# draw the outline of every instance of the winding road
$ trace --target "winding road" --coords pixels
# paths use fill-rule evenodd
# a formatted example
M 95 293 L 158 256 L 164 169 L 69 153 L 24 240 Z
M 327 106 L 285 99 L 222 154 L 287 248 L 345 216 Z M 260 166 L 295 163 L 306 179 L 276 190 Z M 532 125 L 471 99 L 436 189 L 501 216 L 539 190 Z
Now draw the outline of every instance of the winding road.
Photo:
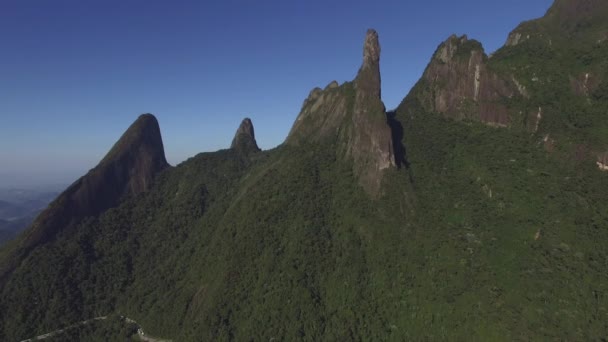
M 62 333 L 67 330 L 92 323 L 96 321 L 105 320 L 109 317 L 107 316 L 101 316 L 79 322 L 73 324 L 63 328 L 21 341 L 19 342 L 28 342 L 42 340 L 55 336 Z M 149 342 L 172 342 L 172 340 L 158 338 L 146 335 L 141 325 L 134 320 L 128 317 L 121 316 L 127 324 L 128 323 L 135 324 L 137 327 L 137 334 L 138 338 L 142 341 Z

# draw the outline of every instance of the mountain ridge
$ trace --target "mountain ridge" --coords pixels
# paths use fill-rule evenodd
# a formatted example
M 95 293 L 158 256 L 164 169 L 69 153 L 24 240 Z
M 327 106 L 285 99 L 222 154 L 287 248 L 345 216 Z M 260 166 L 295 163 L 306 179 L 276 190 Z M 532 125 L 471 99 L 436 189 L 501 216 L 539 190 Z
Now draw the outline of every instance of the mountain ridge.
M 254 127 L 252 123 L 250 118 L 244 118 L 236 132 L 231 144 L 231 148 L 240 150 L 246 152 L 256 152 L 260 151 L 260 150 L 255 139 Z
M 486 55 L 480 42 L 453 35 L 439 46 L 420 80 L 394 112 L 387 113 L 381 100 L 380 47 L 376 31 L 366 32 L 361 67 L 354 81 L 312 89 L 284 144 L 267 151 L 257 151 L 252 121 L 244 118 L 229 149 L 199 154 L 172 168 L 159 153 L 160 128 L 150 141 L 138 128 L 125 135 L 99 164 L 105 167 L 140 154 L 139 141 L 144 145 L 144 158 L 155 171 L 152 181 L 136 182 L 140 178 L 122 177 L 122 195 L 111 208 L 57 227 L 55 238 L 42 241 L 19 261 L 0 283 L 0 340 L 19 340 L 107 313 L 133 317 L 151 334 L 181 340 L 526 340 L 600 340 L 608 338 L 608 276 L 605 271 L 608 214 L 603 167 L 608 99 L 604 79 L 598 72 L 608 55 L 602 46 L 589 55 L 586 44 L 567 46 L 535 36 Z M 146 116 L 134 127 L 158 127 L 152 116 Z M 572 83 L 582 71 L 598 82 Z M 4 248 L 0 252 L 2 263 L 11 250 Z
M 158 122 L 152 114 L 142 114 L 125 132 L 96 167 L 91 170 L 72 184 L 51 203 L 34 221 L 29 229 L 24 232 L 15 252 L 0 269 L 0 282 L 7 276 L 19 261 L 38 245 L 42 244 L 51 239 L 65 226 L 69 225 L 72 221 L 76 222 L 90 216 L 95 216 L 118 204 L 124 197 L 133 196 L 146 191 L 152 186 L 156 174 L 169 167 L 164 154 L 164 150 Z
M 351 158 L 354 162 L 354 171 L 358 176 L 361 184 L 371 196 L 379 196 L 384 170 L 395 166 L 390 126 L 388 125 L 385 107 L 381 99 L 380 58 L 380 47 L 378 34 L 374 29 L 369 29 L 364 40 L 362 64 L 354 80 L 340 85 L 334 81 L 327 85 L 325 89 L 315 88 L 309 94 L 285 142 L 292 145 L 300 145 L 307 142 L 336 141 L 340 152 L 347 159 Z

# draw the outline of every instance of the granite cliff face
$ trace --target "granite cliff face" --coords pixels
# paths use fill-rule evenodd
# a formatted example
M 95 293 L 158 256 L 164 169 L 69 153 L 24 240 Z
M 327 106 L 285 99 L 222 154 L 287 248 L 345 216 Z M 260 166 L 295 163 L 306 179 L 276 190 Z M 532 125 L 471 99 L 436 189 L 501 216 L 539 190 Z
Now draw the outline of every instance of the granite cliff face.
M 132 124 L 97 166 L 75 182 L 66 190 L 41 213 L 24 235 L 18 248 L 18 253 L 14 255 L 17 259 L 26 254 L 34 247 L 51 239 L 62 229 L 71 223 L 75 223 L 86 217 L 95 216 L 116 205 L 126 196 L 132 196 L 146 191 L 152 186 L 156 175 L 169 166 L 166 160 L 159 126 L 155 117 L 150 114 L 143 114 Z M 8 269 L 4 268 L 0 272 L 4 273 Z
M 231 149 L 235 149 L 244 152 L 256 152 L 260 150 L 255 139 L 254 126 L 249 118 L 245 118 L 241 123 L 234 137 L 231 145 Z
M 363 52 L 363 62 L 354 81 L 339 85 L 334 81 L 323 89 L 317 88 L 313 89 L 305 101 L 301 111 L 289 134 L 286 143 L 295 145 L 319 142 L 336 142 L 339 154 L 348 159 L 353 159 L 354 171 L 357 175 L 363 188 L 372 196 L 378 196 L 380 189 L 383 170 L 395 165 L 391 132 L 381 98 L 380 57 L 380 48 L 377 31 L 369 29 L 366 35 Z
M 465 36 L 451 36 L 438 47 L 420 80 L 402 102 L 396 112 L 411 114 L 424 114 L 439 113 L 449 118 L 479 121 L 492 126 L 507 127 L 528 133 L 550 153 L 562 153 L 562 158 L 566 159 L 573 154 L 580 155 L 582 151 L 576 146 L 586 146 L 586 158 L 594 157 L 608 148 L 608 138 L 604 133 L 608 128 L 608 121 L 604 120 L 608 109 L 606 93 L 608 89 L 608 74 L 606 66 L 608 55 L 608 23 L 605 19 L 608 15 L 608 2 L 600 0 L 557 0 L 543 17 L 522 23 L 510 33 L 505 45 L 490 56 L 486 55 L 480 43 Z M 605 169 L 603 159 L 598 156 L 598 167 Z
M 151 114 L 143 114 L 130 126 L 99 164 L 84 177 L 99 178 L 99 182 L 113 185 L 117 196 L 138 194 L 149 189 L 156 174 L 169 166 L 165 157 L 164 148 L 159 125 L 157 119 Z
M 487 67 L 488 58 L 480 43 L 474 40 L 470 40 L 465 36 L 459 37 L 452 35 L 439 46 L 426 69 L 418 86 L 418 100 L 426 111 L 442 113 L 451 118 L 478 120 L 491 125 L 506 126 L 510 124 L 509 111 L 505 104 L 505 100 L 517 95 L 525 95 L 524 89 L 519 90 L 513 81 L 504 79 Z
M 606 42 L 608 35 L 608 2 L 601 0 L 556 0 L 544 17 L 522 23 L 510 33 L 505 46 L 496 53 L 496 65 L 516 75 L 530 95 L 527 106 L 533 108 L 539 107 L 538 115 L 529 112 L 529 117 L 538 116 L 538 120 L 528 120 L 544 140 L 552 143 L 551 151 L 560 149 L 576 155 L 583 154 L 577 146 L 587 146 L 583 150 L 586 157 L 598 157 L 597 164 L 602 171 L 607 170 L 602 152 L 608 148 L 608 139 L 604 133 L 608 127 L 605 115 L 608 110 L 608 103 L 605 95 L 608 88 L 608 72 L 606 66 L 608 55 L 608 46 Z
M 355 94 L 355 101 L 353 110 L 351 130 L 348 143 L 346 147 L 346 155 L 354 159 L 356 172 L 369 192 L 374 193 L 378 191 L 381 185 L 381 171 L 395 165 L 391 130 L 387 122 L 385 106 L 381 100 L 380 53 L 380 48 L 377 31 L 368 30 L 365 41 L 363 63 L 354 82 Z

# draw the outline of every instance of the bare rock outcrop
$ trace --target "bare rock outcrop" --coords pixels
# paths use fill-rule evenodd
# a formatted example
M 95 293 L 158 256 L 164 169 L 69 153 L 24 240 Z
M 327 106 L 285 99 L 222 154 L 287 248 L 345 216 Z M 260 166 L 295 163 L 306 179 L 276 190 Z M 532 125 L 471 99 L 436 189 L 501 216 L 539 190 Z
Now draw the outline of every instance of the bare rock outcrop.
M 363 61 L 355 80 L 339 85 L 333 81 L 323 90 L 316 88 L 311 91 L 286 140 L 286 144 L 299 145 L 307 143 L 324 142 L 336 143 L 339 155 L 353 161 L 354 171 L 364 189 L 372 196 L 379 196 L 383 171 L 388 168 L 395 165 L 393 151 L 391 130 L 388 124 L 384 105 L 381 99 L 380 55 L 381 51 L 377 31 L 369 29 L 366 35 L 363 51 Z
M 352 116 L 352 129 L 347 146 L 346 155 L 353 158 L 355 163 L 355 170 L 364 186 L 371 192 L 375 192 L 380 189 L 381 171 L 395 165 L 391 129 L 387 123 L 385 107 L 381 99 L 380 52 L 380 48 L 377 31 L 368 30 L 365 41 L 363 55 L 363 63 L 354 82 L 356 96 Z
M 255 139 L 254 127 L 250 118 L 245 118 L 241 123 L 232 141 L 231 149 L 235 149 L 244 152 L 256 152 L 260 150 Z
M 128 196 L 133 196 L 150 189 L 157 174 L 169 166 L 166 160 L 159 126 L 156 118 L 151 114 L 143 114 L 131 125 L 97 166 L 70 186 L 40 214 L 22 238 L 13 255 L 5 260 L 6 264 L 0 266 L 0 280 L 11 270 L 13 266 L 33 248 L 38 245 L 54 238 L 56 234 L 72 223 L 76 223 L 87 217 L 95 216 L 119 204 L 122 199 Z
M 442 113 L 456 119 L 469 119 L 478 120 L 491 125 L 506 126 L 510 123 L 509 112 L 503 100 L 516 95 L 521 95 L 522 91 L 513 81 L 503 79 L 487 67 L 488 58 L 479 42 L 469 39 L 465 36 L 458 37 L 453 35 L 439 46 L 423 75 L 422 80 L 425 86 L 421 90 L 419 102 L 429 111 Z

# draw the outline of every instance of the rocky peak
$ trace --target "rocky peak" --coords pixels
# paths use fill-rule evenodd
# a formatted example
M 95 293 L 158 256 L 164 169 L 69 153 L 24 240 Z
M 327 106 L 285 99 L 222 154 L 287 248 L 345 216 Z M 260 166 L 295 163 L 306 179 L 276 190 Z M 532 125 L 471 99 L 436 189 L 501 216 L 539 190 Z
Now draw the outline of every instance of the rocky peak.
M 230 148 L 234 149 L 251 152 L 252 151 L 258 151 L 260 150 L 255 139 L 254 128 L 252 122 L 249 118 L 245 118 L 241 123 L 235 135 Z
M 443 63 L 449 63 L 454 57 L 456 53 L 460 46 L 469 41 L 466 35 L 459 37 L 454 34 L 452 34 L 448 39 L 441 44 L 437 50 L 434 55 L 434 59 L 441 61 Z
M 159 126 L 155 117 L 151 114 L 144 114 L 139 117 L 125 132 L 99 164 L 69 187 L 39 215 L 21 241 L 17 251 L 7 265 L 4 265 L 0 271 L 0 278 L 10 270 L 18 260 L 26 255 L 34 247 L 51 239 L 60 231 L 66 228 L 72 223 L 77 223 L 84 218 L 98 215 L 106 210 L 119 204 L 122 199 L 148 190 L 152 185 L 157 174 L 169 166 L 166 160 Z
M 367 66 L 374 67 L 379 65 L 380 57 L 380 50 L 379 37 L 377 32 L 373 29 L 368 29 L 365 39 L 363 53 L 363 67 Z
M 139 176 L 144 176 L 142 173 L 150 174 L 163 169 L 168 166 L 165 156 L 164 147 L 158 122 L 154 115 L 150 114 L 141 114 L 130 126 L 102 160 L 97 167 L 110 164 L 124 164 L 124 167 L 133 168 Z M 150 184 L 143 184 L 134 185 L 131 190 L 136 193 L 147 190 Z M 148 175 L 144 179 L 149 179 Z
M 353 162 L 354 171 L 364 189 L 373 197 L 379 195 L 384 170 L 395 165 L 393 150 L 391 129 L 388 124 L 384 105 L 381 100 L 380 57 L 380 46 L 377 31 L 370 29 L 365 36 L 363 52 L 363 62 L 354 81 L 339 85 L 335 82 L 330 83 L 325 89 L 315 88 L 304 102 L 302 109 L 287 139 L 286 144 L 300 145 L 310 142 L 327 142 L 336 144 L 338 155 Z
M 417 93 L 419 102 L 430 112 L 437 112 L 456 119 L 469 119 L 478 120 L 491 125 L 504 126 L 509 125 L 509 113 L 502 100 L 514 95 L 517 87 L 508 80 L 504 80 L 487 68 L 488 57 L 485 53 L 482 45 L 478 41 L 470 39 L 465 35 L 461 36 L 452 35 L 442 42 L 438 47 L 424 73 L 420 85 L 416 88 L 423 91 Z
M 335 80 L 331 82 L 326 86 L 325 90 L 330 89 L 338 88 L 339 87 L 339 83 Z
M 355 81 L 356 92 L 352 118 L 354 128 L 346 152 L 347 156 L 352 157 L 355 163 L 355 170 L 359 175 L 361 183 L 369 193 L 374 194 L 379 191 L 381 184 L 381 171 L 395 165 L 394 153 L 391 128 L 388 124 L 385 107 L 381 99 L 380 48 L 378 33 L 374 29 L 369 29 L 366 34 L 363 51 L 363 62 Z
M 381 97 L 380 57 L 380 50 L 381 52 L 379 41 L 378 34 L 374 29 L 369 29 L 366 34 L 363 51 L 363 62 L 360 68 L 356 79 L 357 87 L 367 93 L 374 96 Z

